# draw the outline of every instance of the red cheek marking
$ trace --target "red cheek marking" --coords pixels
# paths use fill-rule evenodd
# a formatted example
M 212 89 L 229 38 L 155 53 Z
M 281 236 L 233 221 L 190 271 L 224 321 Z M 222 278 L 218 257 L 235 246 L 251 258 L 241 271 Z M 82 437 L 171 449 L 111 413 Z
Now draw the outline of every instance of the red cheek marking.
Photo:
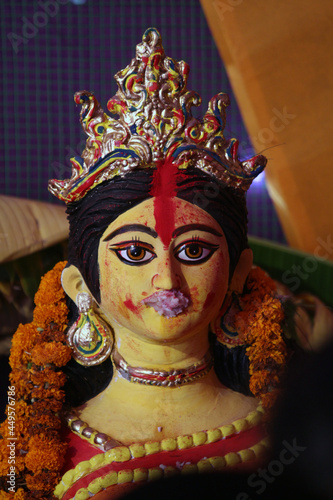
M 164 162 L 157 162 L 157 167 L 153 177 L 152 187 L 150 193 L 154 198 L 154 215 L 156 223 L 156 230 L 162 241 L 166 250 L 169 247 L 174 229 L 175 229 L 175 208 L 172 199 L 176 196 L 177 180 L 177 175 L 180 175 L 178 171 L 178 166 L 170 161 Z
M 131 297 L 127 295 L 126 297 L 126 301 L 125 299 L 124 304 L 126 307 L 128 309 L 136 314 L 140 313 L 139 312 L 139 308 L 133 304 Z
M 203 308 L 204 309 L 208 307 L 209 307 L 213 300 L 215 296 L 215 293 L 213 292 L 209 292 L 206 298 Z

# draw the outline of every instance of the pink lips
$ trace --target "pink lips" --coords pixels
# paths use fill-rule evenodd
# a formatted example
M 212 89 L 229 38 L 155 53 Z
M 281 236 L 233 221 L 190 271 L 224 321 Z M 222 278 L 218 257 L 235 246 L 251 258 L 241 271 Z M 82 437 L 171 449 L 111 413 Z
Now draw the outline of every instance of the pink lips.
M 175 317 L 186 309 L 189 304 L 189 300 L 181 291 L 177 290 L 162 290 L 156 292 L 150 296 L 146 298 L 141 301 L 144 305 L 149 306 L 154 308 L 156 312 L 168 318 Z

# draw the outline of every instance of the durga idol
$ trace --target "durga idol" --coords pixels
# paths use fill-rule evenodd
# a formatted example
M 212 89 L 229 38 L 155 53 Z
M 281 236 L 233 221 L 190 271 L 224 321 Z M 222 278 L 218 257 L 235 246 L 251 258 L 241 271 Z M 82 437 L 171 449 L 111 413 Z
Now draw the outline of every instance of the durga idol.
M 105 113 L 92 93 L 85 91 L 75 93 L 75 102 L 82 105 L 81 122 L 88 139 L 81 157 L 72 158 L 72 178 L 63 181 L 50 180 L 50 191 L 66 203 L 70 228 L 68 262 L 59 264 L 43 278 L 37 296 L 33 323 L 20 327 L 14 338 L 11 360 L 13 370 L 11 382 L 19 393 L 21 418 L 17 449 L 21 450 L 17 465 L 29 491 L 21 490 L 22 498 L 36 498 L 42 495 L 67 500 L 115 498 L 121 492 L 152 479 L 179 473 L 250 468 L 256 466 L 267 448 L 262 423 L 263 408 L 271 406 L 288 353 L 283 334 L 284 312 L 273 281 L 261 270 L 253 267 L 247 236 L 246 192 L 252 181 L 265 168 L 266 160 L 261 154 L 243 162 L 237 156 L 238 141 L 224 138 L 225 115 L 229 100 L 224 93 L 212 98 L 202 121 L 193 117 L 190 109 L 201 102 L 199 94 L 187 90 L 188 65 L 165 56 L 160 35 L 153 27 L 144 33 L 131 64 L 115 75 L 119 90 L 108 103 L 109 116 Z

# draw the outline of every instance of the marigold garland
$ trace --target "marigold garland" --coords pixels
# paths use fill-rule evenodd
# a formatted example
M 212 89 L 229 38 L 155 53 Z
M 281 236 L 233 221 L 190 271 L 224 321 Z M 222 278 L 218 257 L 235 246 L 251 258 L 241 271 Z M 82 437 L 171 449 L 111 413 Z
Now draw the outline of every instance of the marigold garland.
M 25 486 L 14 493 L 1 492 L 0 499 L 30 500 L 36 498 L 53 498 L 53 489 L 61 477 L 60 472 L 63 465 L 66 446 L 61 440 L 59 433 L 61 423 L 59 415 L 64 399 L 63 386 L 67 377 L 59 369 L 67 363 L 71 357 L 71 349 L 67 346 L 64 332 L 66 328 L 68 312 L 65 299 L 65 294 L 61 286 L 61 274 L 67 262 L 60 262 L 42 278 L 39 289 L 35 297 L 36 306 L 32 323 L 19 326 L 13 338 L 10 360 L 11 369 L 10 382 L 15 389 L 15 444 L 16 454 L 15 461 L 16 483 Z M 3 438 L 0 442 L 0 475 L 4 477 L 2 483 L 3 489 L 6 485 L 6 476 L 9 470 L 7 439 L 9 432 L 8 420 L 0 426 L 0 433 Z M 10 413 L 8 404 L 7 415 Z
M 250 383 L 250 389 L 253 394 L 262 401 L 263 407 L 268 410 L 272 407 L 278 395 L 280 380 L 288 355 L 287 348 L 283 338 L 283 324 L 285 317 L 281 301 L 277 298 L 275 282 L 259 267 L 254 267 L 249 274 L 246 284 L 246 290 L 241 299 L 242 310 L 236 316 L 235 323 L 243 342 L 248 345 L 246 352 L 249 359 Z

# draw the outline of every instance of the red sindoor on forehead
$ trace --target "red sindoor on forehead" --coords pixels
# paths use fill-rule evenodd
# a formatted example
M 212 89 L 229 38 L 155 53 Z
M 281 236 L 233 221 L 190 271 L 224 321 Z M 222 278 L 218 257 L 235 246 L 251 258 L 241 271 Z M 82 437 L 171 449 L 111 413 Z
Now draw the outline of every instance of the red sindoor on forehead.
M 175 207 L 171 200 L 176 196 L 177 188 L 177 175 L 180 175 L 177 164 L 168 161 L 166 162 L 161 161 L 157 163 L 157 167 L 153 177 L 152 187 L 150 193 L 154 198 L 154 214 L 156 225 L 156 231 L 160 237 L 164 246 L 167 248 L 170 244 L 172 238 L 172 234 L 175 228 Z

